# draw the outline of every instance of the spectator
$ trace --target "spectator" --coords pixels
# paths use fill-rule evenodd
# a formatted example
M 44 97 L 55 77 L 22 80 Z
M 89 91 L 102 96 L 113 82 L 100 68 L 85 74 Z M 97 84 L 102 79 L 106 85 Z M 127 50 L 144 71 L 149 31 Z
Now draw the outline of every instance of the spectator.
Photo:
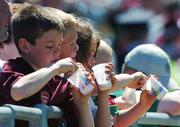
M 125 61 L 122 70 L 123 73 L 126 73 L 131 74 L 136 72 L 137 71 L 141 71 L 147 75 L 152 74 L 156 75 L 160 80 L 163 86 L 164 85 L 169 91 L 176 89 L 175 91 L 167 93 L 159 102 L 158 99 L 152 108 L 150 111 L 156 112 L 163 112 L 167 113 L 171 115 L 180 115 L 179 113 L 180 109 L 180 101 L 177 99 L 179 95 L 179 87 L 177 84 L 173 84 L 170 79 L 170 73 L 171 75 L 170 68 L 170 62 L 168 57 L 166 53 L 161 49 L 155 45 L 151 44 L 145 44 L 136 47 L 131 51 L 129 52 L 125 58 Z
M 60 58 L 65 58 L 70 57 L 74 59 L 75 59 L 76 55 L 76 51 L 77 52 L 79 48 L 76 42 L 77 38 L 77 28 L 78 24 L 76 19 L 75 17 L 71 15 L 56 9 L 50 8 L 49 9 L 50 11 L 54 13 L 56 13 L 57 16 L 62 19 L 63 22 L 65 27 L 64 34 L 64 39 L 61 45 L 62 47 L 61 51 L 60 52 Z M 97 108 L 92 108 L 92 101 L 93 100 L 89 99 L 89 105 L 91 109 L 91 111 L 95 119 L 95 125 L 101 127 L 110 126 L 108 125 L 110 124 L 106 123 L 110 121 L 106 120 L 108 121 L 105 123 L 101 121 L 105 118 L 103 113 L 102 111 L 104 110 L 100 110 L 100 112 L 97 112 Z M 104 104 L 103 106 L 105 106 Z
M 77 54 L 76 60 L 79 62 L 83 63 L 84 67 L 91 72 L 91 68 L 95 63 L 95 57 L 98 46 L 100 42 L 100 39 L 97 31 L 94 32 L 94 29 L 92 25 L 87 21 L 80 19 L 80 26 L 78 26 L 78 36 L 77 43 L 79 47 Z M 117 127 L 121 125 L 128 126 L 130 125 L 138 119 L 150 106 L 153 103 L 154 97 L 150 96 L 146 91 L 144 91 L 141 97 L 142 97 L 140 103 L 139 103 L 132 109 L 130 109 L 124 112 L 120 112 L 115 119 L 116 119 L 113 124 L 115 124 L 113 126 Z M 116 87 L 116 82 L 112 82 L 113 86 L 110 90 L 102 91 L 98 89 L 97 91 L 98 95 L 98 110 L 100 110 L 96 112 L 102 112 L 104 114 L 102 121 L 105 126 L 110 126 L 106 123 L 110 121 L 109 118 L 108 107 L 107 103 L 108 103 L 108 96 L 109 91 L 115 89 Z M 145 83 L 146 77 L 141 73 L 137 73 L 133 75 L 120 75 L 118 80 L 123 86 L 131 84 L 131 87 L 136 87 L 141 86 Z M 128 115 L 132 115 L 132 118 L 127 118 Z M 137 115 L 134 110 L 135 110 L 139 113 Z M 107 121 L 105 122 L 104 123 L 103 121 Z M 146 101 L 143 100 L 148 100 Z
M 71 127 L 79 126 L 82 127 L 93 127 L 94 125 L 88 105 L 88 96 L 84 96 L 79 93 L 75 88 L 70 86 L 70 84 L 67 80 L 62 77 L 58 76 L 59 74 L 69 72 L 67 73 L 72 73 L 77 70 L 77 66 L 74 61 L 70 58 L 59 60 L 60 45 L 63 39 L 62 33 L 64 29 L 64 26 L 61 20 L 52 15 L 47 9 L 40 6 L 29 5 L 20 10 L 15 14 L 13 16 L 12 21 L 13 37 L 18 50 L 21 57 L 14 59 L 8 60 L 6 64 L 4 65 L 3 70 L 0 74 L 0 92 L 1 90 L 0 97 L 1 97 L 0 102 L 1 105 L 7 103 L 15 104 L 17 105 L 32 106 L 36 104 L 41 103 L 49 105 L 55 105 L 61 108 L 64 112 L 63 119 L 49 122 L 49 126 L 53 126 L 54 127 L 63 125 Z M 16 123 L 16 126 L 20 126 L 22 127 L 27 126 L 21 120 L 21 123 Z
M 0 51 L 2 50 L 4 49 L 4 44 L 2 42 L 6 40 L 8 37 L 9 36 L 8 31 L 8 27 L 10 20 L 11 15 L 10 10 L 8 4 L 6 0 L 0 0 L 0 20 L 1 18 L 0 23 Z M 5 62 L 1 60 L 3 58 L 0 58 L 0 70 L 1 72 L 1 69 L 4 63 Z M 0 52 L 1 54 L 2 56 L 2 53 Z
M 177 91 L 167 93 L 160 101 L 159 104 L 156 100 L 155 102 L 152 106 L 149 111 L 153 111 L 154 112 L 158 111 L 159 112 L 163 112 L 167 113 L 171 115 L 179 115 L 179 109 L 180 103 L 178 99 L 177 99 L 179 95 L 180 97 L 180 92 L 179 90 L 175 90 Z M 112 58 L 112 49 L 106 42 L 102 41 L 101 41 L 100 45 L 97 50 L 97 54 L 95 58 L 96 58 L 96 63 L 102 63 L 112 61 L 110 60 L 113 60 L 108 58 Z M 122 98 L 122 94 L 123 92 L 122 90 L 119 90 L 111 94 L 111 95 L 115 95 L 117 98 L 114 100 L 116 104 L 117 104 L 120 109 L 127 108 L 133 105 L 128 103 L 127 102 L 127 101 Z M 151 50 L 153 49 L 151 49 L 152 45 L 150 45 L 150 50 Z M 99 57 L 103 57 L 105 59 L 103 59 Z M 160 51 L 162 50 L 158 48 L 157 50 L 161 50 Z M 156 107 L 156 109 L 152 109 L 155 107 Z M 158 108 L 157 109 L 157 104 L 158 104 Z M 147 47 L 147 45 L 144 46 Z M 116 101 L 117 99 L 118 101 L 118 102 Z M 157 52 L 156 54 L 158 55 Z M 143 51 L 142 49 L 141 51 Z M 153 52 L 155 51 L 151 51 Z M 131 52 L 130 53 L 131 55 Z
M 10 20 L 11 14 L 11 12 L 10 12 L 8 4 L 6 0 L 0 0 L 0 13 L 1 11 L 0 16 L 1 17 L 0 24 L 0 42 L 1 42 L 7 39 L 8 37 L 8 32 L 7 31 Z

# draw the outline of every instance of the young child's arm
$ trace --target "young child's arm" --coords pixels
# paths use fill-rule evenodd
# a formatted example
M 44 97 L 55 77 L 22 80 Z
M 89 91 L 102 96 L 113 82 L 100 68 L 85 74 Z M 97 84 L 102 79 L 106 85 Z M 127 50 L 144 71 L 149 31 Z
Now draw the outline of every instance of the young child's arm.
M 92 115 L 90 110 L 88 101 L 89 99 L 90 94 L 85 96 L 86 95 L 81 94 L 77 88 L 75 87 L 73 87 L 72 90 L 73 96 L 74 98 L 74 102 L 79 112 L 79 127 L 94 127 L 94 123 Z
M 108 98 L 109 96 L 108 97 L 109 90 L 102 91 L 98 89 L 98 107 L 96 115 L 95 122 L 96 127 L 110 127 L 111 125 L 111 120 L 109 106 Z M 113 67 L 112 63 L 108 63 L 106 67 L 108 70 L 106 72 L 109 76 L 109 77 L 112 81 L 112 82 L 116 82 L 113 80 L 116 80 L 114 76 Z M 113 84 L 115 83 L 111 83 Z
M 142 91 L 140 98 L 140 100 L 137 104 L 130 108 L 125 110 L 122 110 L 116 115 L 115 120 L 114 127 L 127 127 L 134 123 L 137 120 L 150 108 L 154 101 L 155 101 L 156 97 L 151 95 L 146 91 L 144 91 L 146 90 Z
M 109 98 L 108 93 L 108 91 L 101 91 L 99 92 L 98 93 L 98 106 L 96 115 L 95 122 L 96 127 L 110 127 L 111 122 L 110 117 L 110 113 L 108 101 L 108 96 Z
M 12 98 L 16 101 L 19 101 L 30 96 L 31 96 L 36 93 L 42 88 L 44 87 L 44 85 L 56 75 L 61 74 L 59 73 L 73 72 L 78 68 L 74 61 L 70 58 L 66 58 L 58 61 L 52 65 L 48 67 L 45 67 L 34 72 L 29 74 L 22 77 L 16 82 L 14 84 L 11 89 L 11 94 Z
M 160 100 L 160 101 L 158 105 L 157 112 L 164 112 L 174 116 L 180 115 L 180 99 L 177 98 L 180 98 L 180 90 L 175 90 L 177 91 L 169 92 Z
M 141 88 L 143 86 L 147 79 L 147 76 L 140 72 L 136 72 L 136 73 L 129 75 L 131 74 L 127 74 L 123 73 L 121 74 L 115 75 L 116 79 L 117 80 L 115 86 L 114 84 L 110 91 L 110 92 L 114 92 L 113 91 L 127 87 L 132 88 L 136 88 L 134 89 L 138 88 Z

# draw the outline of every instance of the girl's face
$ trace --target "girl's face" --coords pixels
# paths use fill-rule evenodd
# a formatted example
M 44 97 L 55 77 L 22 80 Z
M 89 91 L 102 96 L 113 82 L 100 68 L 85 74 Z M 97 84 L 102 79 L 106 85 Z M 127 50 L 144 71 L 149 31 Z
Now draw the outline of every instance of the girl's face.
M 79 49 L 79 48 L 76 42 L 77 38 L 77 32 L 75 28 L 71 28 L 73 29 L 68 30 L 64 35 L 63 41 L 61 45 L 60 57 L 61 59 L 64 58 L 68 57 L 75 58 L 76 54 L 76 53 Z
M 97 43 L 96 42 L 92 42 L 90 48 L 88 55 L 87 67 L 88 66 L 90 69 L 95 63 L 95 55 L 97 48 Z

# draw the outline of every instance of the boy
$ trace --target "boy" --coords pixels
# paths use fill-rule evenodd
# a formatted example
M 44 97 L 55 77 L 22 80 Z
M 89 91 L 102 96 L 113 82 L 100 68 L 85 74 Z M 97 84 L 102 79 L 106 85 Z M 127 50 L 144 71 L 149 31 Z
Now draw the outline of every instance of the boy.
M 99 42 L 101 46 L 101 41 L 98 32 L 93 27 L 91 23 L 85 20 L 79 19 L 78 30 L 77 28 L 78 34 L 78 36 L 77 43 L 79 47 L 76 58 L 76 61 L 83 63 L 84 67 L 91 72 L 91 68 L 95 62 L 96 62 L 94 56 L 95 58 L 98 49 L 99 44 Z M 108 93 L 111 91 L 116 90 L 120 88 L 122 88 L 122 86 L 126 86 L 134 88 L 143 86 L 147 78 L 146 76 L 139 72 L 133 75 L 123 74 L 118 75 L 118 79 L 119 85 L 117 84 L 116 80 L 112 80 L 112 88 L 108 90 L 102 91 L 98 89 L 97 91 L 98 95 L 98 104 L 96 113 L 96 117 L 99 117 L 99 119 L 96 119 L 97 123 L 100 123 L 95 125 L 105 127 L 110 125 L 110 118 L 108 100 Z M 153 96 L 148 95 L 146 91 L 144 91 L 142 95 L 142 97 L 141 102 L 137 104 L 134 108 L 128 110 L 117 115 L 115 122 L 113 123 L 113 127 L 125 126 L 129 126 L 130 125 L 139 118 L 142 114 L 146 112 L 153 102 L 155 97 Z M 107 63 L 112 61 L 103 61 Z M 132 114 L 132 119 L 127 116 L 131 116 Z M 93 106 L 94 110 L 96 106 Z M 115 75 L 111 76 L 114 77 L 114 76 Z M 97 86 L 98 88 L 98 83 Z M 92 106 L 92 102 L 91 105 Z
M 74 88 L 72 88 L 67 80 L 56 75 L 63 73 L 67 73 L 72 74 L 78 68 L 74 61 L 70 58 L 59 60 L 59 55 L 61 43 L 63 39 L 62 30 L 63 32 L 64 27 L 60 19 L 58 19 L 50 13 L 44 8 L 40 6 L 36 6 L 30 5 L 20 10 L 13 16 L 12 21 L 13 37 L 17 48 L 21 57 L 14 59 L 8 61 L 3 67 L 3 71 L 0 75 L 0 87 L 1 95 L 0 93 L 1 100 L 0 104 L 10 103 L 19 105 L 32 106 L 39 103 L 42 103 L 50 105 L 55 105 L 63 109 L 64 113 L 63 121 L 50 122 L 49 125 L 55 127 L 62 123 L 69 127 L 78 127 L 76 126 L 85 127 L 93 127 L 93 121 L 90 114 L 88 104 L 88 97 L 83 96 Z M 21 127 L 24 125 L 16 125 Z
M 76 53 L 79 49 L 79 48 L 76 42 L 77 38 L 77 22 L 74 16 L 71 14 L 66 13 L 58 9 L 53 8 L 49 7 L 46 8 L 52 13 L 56 14 L 57 18 L 61 18 L 65 28 L 63 35 L 63 42 L 61 43 L 60 58 L 65 58 L 69 57 L 74 59 L 76 55 Z

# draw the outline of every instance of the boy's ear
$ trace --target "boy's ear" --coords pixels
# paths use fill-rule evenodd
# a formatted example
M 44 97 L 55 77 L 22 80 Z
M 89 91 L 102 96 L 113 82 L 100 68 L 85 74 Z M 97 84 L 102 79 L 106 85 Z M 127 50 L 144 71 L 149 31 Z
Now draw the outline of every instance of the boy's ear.
M 28 53 L 30 48 L 29 45 L 30 45 L 28 41 L 26 39 L 22 38 L 19 40 L 19 48 L 20 48 L 22 52 L 27 53 Z

